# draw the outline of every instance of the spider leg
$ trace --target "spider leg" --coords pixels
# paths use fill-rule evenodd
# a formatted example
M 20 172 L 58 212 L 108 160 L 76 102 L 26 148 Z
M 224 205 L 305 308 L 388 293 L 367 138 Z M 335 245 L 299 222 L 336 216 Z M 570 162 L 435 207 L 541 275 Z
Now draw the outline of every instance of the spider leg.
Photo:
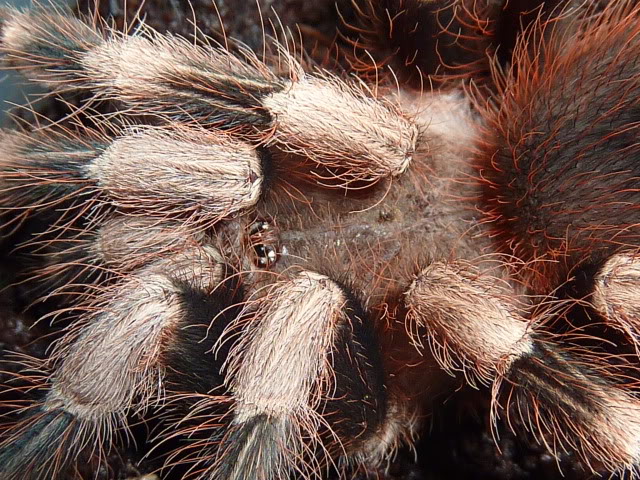
M 371 460 L 380 461 L 387 452 L 381 453 L 380 443 L 390 446 L 381 433 L 388 425 L 389 406 L 375 334 L 359 301 L 345 288 L 326 276 L 309 271 L 302 271 L 292 278 L 272 285 L 263 297 L 250 302 L 252 313 L 241 339 L 229 353 L 226 380 L 235 402 L 233 417 L 217 451 L 217 461 L 201 478 L 237 480 L 249 478 L 260 480 L 283 478 L 295 472 L 306 478 L 337 462 Z
M 4 480 L 51 478 L 63 474 L 81 454 L 94 454 L 104 459 L 104 447 L 110 445 L 115 432 L 126 424 L 126 414 L 144 411 L 155 403 L 164 401 L 167 389 L 190 389 L 184 383 L 198 377 L 193 372 L 202 374 L 200 389 L 206 392 L 222 385 L 220 367 L 212 355 L 210 362 L 203 362 L 201 354 L 189 361 L 189 355 L 194 355 L 193 333 L 185 334 L 185 330 L 199 330 L 201 340 L 207 337 L 208 328 L 212 329 L 213 338 L 223 330 L 227 316 L 234 317 L 233 305 L 240 303 L 241 290 L 225 279 L 227 272 L 218 252 L 210 246 L 184 251 L 170 258 L 155 261 L 98 294 L 63 342 L 57 345 L 51 362 L 55 365 L 48 392 L 40 404 L 29 409 L 28 416 L 5 433 L 0 449 L 0 477 Z M 188 364 L 187 371 L 181 371 L 179 366 Z
M 272 144 L 283 150 L 309 158 L 339 181 L 336 185 L 344 187 L 355 181 L 374 182 L 382 178 L 403 173 L 410 163 L 419 135 L 418 127 L 402 116 L 393 105 L 375 100 L 361 87 L 349 85 L 325 72 L 314 75 L 306 74 L 298 63 L 283 51 L 286 72 L 281 75 L 274 73 L 252 53 L 244 51 L 242 59 L 220 48 L 194 45 L 178 37 L 164 36 L 146 29 L 130 37 L 110 30 L 102 32 L 78 19 L 36 10 L 24 12 L 5 10 L 0 42 L 6 65 L 23 70 L 31 79 L 59 89 L 79 88 L 92 90 L 100 97 L 118 100 L 124 104 L 127 113 L 153 115 L 173 121 L 240 132 L 264 144 Z
M 206 243 L 208 239 L 204 233 L 193 232 L 185 228 L 182 222 L 138 216 L 121 216 L 112 214 L 94 229 L 67 227 L 64 232 L 53 235 L 38 233 L 38 241 L 32 241 L 15 251 L 30 267 L 26 268 L 24 280 L 28 285 L 29 296 L 34 299 L 34 303 L 53 298 L 57 300 L 56 307 L 62 306 L 66 309 L 83 310 L 85 301 L 97 292 L 102 295 L 99 289 L 115 282 L 164 256 L 173 256 Z
M 514 412 L 553 456 L 571 450 L 576 451 L 591 468 L 605 467 L 608 471 L 635 472 L 640 458 L 640 399 L 628 389 L 614 381 L 623 379 L 623 374 L 612 367 L 608 369 L 603 359 L 570 344 L 562 346 L 557 338 L 525 319 L 526 311 L 513 292 L 500 280 L 484 274 L 469 264 L 459 263 L 444 264 L 438 262 L 424 269 L 417 277 L 406 294 L 408 328 L 413 331 L 418 345 L 426 334 L 438 362 L 450 372 L 462 371 L 467 379 L 492 385 L 494 398 L 493 417 L 497 421 L 501 399 L 505 399 L 507 413 Z
M 180 127 L 162 128 L 139 126 L 113 137 L 88 131 L 80 135 L 65 131 L 57 132 L 46 130 L 28 134 L 4 131 L 0 138 L 4 151 L 0 166 L 0 199 L 4 210 L 21 209 L 35 211 L 69 203 L 89 214 L 96 215 L 96 203 L 114 206 L 121 211 L 158 218 L 183 218 L 185 223 L 196 222 L 200 229 L 255 204 L 261 195 L 265 160 L 257 150 L 243 142 L 235 141 L 226 136 L 197 129 Z M 75 218 L 69 207 L 62 209 L 71 220 Z
M 631 341 L 636 351 L 640 356 L 640 276 L 639 264 L 637 254 L 619 253 L 609 258 L 602 266 L 593 279 L 593 290 L 591 302 L 596 310 L 604 319 L 607 324 L 623 332 Z

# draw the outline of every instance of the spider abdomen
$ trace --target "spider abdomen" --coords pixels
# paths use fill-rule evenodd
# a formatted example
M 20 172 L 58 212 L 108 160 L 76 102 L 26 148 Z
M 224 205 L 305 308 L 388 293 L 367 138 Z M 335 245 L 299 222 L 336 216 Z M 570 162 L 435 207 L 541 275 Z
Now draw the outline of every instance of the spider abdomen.
M 537 272 L 532 281 L 537 290 L 558 286 L 572 269 L 586 261 L 597 262 L 616 250 L 637 247 L 640 191 L 638 187 L 640 150 L 637 140 L 640 111 L 637 101 L 640 90 L 640 71 L 636 59 L 637 43 L 634 32 L 638 29 L 635 13 L 625 16 L 622 8 L 620 13 L 589 20 L 575 20 L 575 32 L 548 22 L 548 39 L 538 51 L 531 50 L 529 42 L 535 42 L 543 25 L 521 40 L 515 52 L 513 65 L 502 92 L 504 100 L 496 110 L 487 111 L 488 139 L 483 145 L 478 167 L 484 182 L 485 212 L 502 250 L 516 255 Z

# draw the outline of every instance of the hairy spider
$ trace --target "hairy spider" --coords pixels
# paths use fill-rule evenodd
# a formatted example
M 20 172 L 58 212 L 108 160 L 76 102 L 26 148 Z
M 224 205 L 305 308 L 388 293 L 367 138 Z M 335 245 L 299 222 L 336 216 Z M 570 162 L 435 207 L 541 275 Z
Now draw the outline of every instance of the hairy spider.
M 271 56 L 157 32 L 139 23 L 131 34 L 58 10 L 1 11 L 0 48 L 4 63 L 57 93 L 90 91 L 90 99 L 62 122 L 4 130 L 0 137 L 0 202 L 3 233 L 30 232 L 18 249 L 35 260 L 27 280 L 40 295 L 57 297 L 57 307 L 44 315 L 67 323 L 46 360 L 22 359 L 28 368 L 6 387 L 34 394 L 3 432 L 0 447 L 0 480 L 73 478 L 88 458 L 104 463 L 112 445 L 123 442 L 141 418 L 158 417 L 155 446 L 171 445 L 160 476 L 184 468 L 184 477 L 212 480 L 323 478 L 331 474 L 383 477 L 396 450 L 429 433 L 422 426 L 437 395 L 449 387 L 445 373 L 492 392 L 491 420 L 540 443 L 556 460 L 571 451 L 589 472 L 636 476 L 640 459 L 640 401 L 637 385 L 640 348 L 638 230 L 640 149 L 637 137 L 640 91 L 640 8 L 632 1 L 501 3 L 494 0 L 354 1 L 358 47 L 348 60 L 364 80 L 343 77 L 318 68 L 305 68 L 283 44 Z M 118 107 L 102 115 L 93 107 L 108 100 Z

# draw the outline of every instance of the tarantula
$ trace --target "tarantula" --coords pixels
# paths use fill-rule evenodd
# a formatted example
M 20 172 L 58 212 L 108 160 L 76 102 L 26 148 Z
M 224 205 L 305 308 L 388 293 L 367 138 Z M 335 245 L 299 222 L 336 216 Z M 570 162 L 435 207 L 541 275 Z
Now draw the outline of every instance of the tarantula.
M 638 392 L 639 312 L 638 208 L 640 201 L 637 133 L 640 95 L 640 9 L 631 0 L 607 3 L 536 2 L 537 9 L 477 0 L 417 1 L 353 2 L 360 17 L 361 43 L 376 53 L 388 49 L 402 87 L 381 78 L 371 84 L 302 65 L 283 44 L 270 56 L 159 33 L 139 24 L 131 35 L 65 12 L 2 10 L 0 40 L 4 63 L 58 93 L 89 90 L 92 98 L 63 122 L 1 132 L 0 197 L 3 233 L 26 229 L 33 234 L 19 247 L 45 259 L 32 269 L 30 280 L 42 295 L 58 297 L 61 307 L 49 314 L 70 322 L 46 361 L 25 360 L 30 387 L 6 386 L 40 392 L 4 431 L 0 448 L 0 480 L 57 479 L 73 477 L 82 458 L 104 458 L 110 445 L 124 440 L 134 420 L 156 411 L 164 428 L 157 441 L 176 444 L 165 465 L 188 465 L 186 477 L 235 480 L 324 477 L 330 469 L 342 474 L 382 475 L 396 448 L 415 442 L 431 398 L 448 386 L 442 371 L 491 390 L 493 423 L 506 422 L 517 434 L 531 434 L 555 457 L 573 451 L 591 471 L 635 475 L 640 458 L 640 400 Z M 454 35 L 465 48 L 449 58 L 442 44 L 438 63 L 407 41 L 428 28 Z M 526 11 L 513 44 L 498 41 L 492 21 L 511 10 Z M 353 68 L 369 79 L 372 64 L 354 53 Z M 99 115 L 93 106 L 109 100 L 118 108 Z M 74 122 L 83 113 L 90 122 Z

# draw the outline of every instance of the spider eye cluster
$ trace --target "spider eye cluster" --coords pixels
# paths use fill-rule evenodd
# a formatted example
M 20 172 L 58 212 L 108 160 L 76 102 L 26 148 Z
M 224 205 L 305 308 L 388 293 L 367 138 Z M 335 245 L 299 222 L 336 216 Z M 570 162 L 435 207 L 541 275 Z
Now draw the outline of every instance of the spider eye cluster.
M 264 220 L 258 220 L 249 227 L 248 238 L 248 242 L 253 250 L 254 258 L 254 262 L 258 268 L 269 268 L 276 263 L 280 254 L 278 244 L 278 238 L 275 226 L 272 222 Z

